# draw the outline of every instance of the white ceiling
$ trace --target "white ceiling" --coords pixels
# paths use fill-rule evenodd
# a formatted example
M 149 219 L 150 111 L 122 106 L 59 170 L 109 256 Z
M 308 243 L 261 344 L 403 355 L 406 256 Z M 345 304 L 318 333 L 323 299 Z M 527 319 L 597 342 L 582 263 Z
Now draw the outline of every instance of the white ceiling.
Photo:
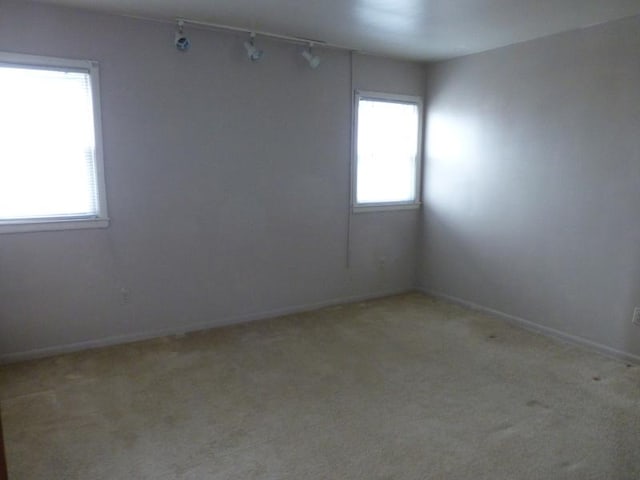
M 168 20 L 180 17 L 201 21 L 292 36 L 316 39 L 362 51 L 395 57 L 419 60 L 430 60 L 454 57 L 486 50 L 552 34 L 640 14 L 640 0 L 39 0 L 44 3 L 79 7 L 113 13 Z

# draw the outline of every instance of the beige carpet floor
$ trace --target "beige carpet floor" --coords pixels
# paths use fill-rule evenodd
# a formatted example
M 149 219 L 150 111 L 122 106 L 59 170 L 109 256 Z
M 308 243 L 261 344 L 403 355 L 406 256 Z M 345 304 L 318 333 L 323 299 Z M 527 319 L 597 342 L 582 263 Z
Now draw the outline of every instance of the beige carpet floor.
M 5 432 L 10 480 L 95 479 L 243 479 L 391 479 L 638 480 L 640 476 L 640 368 L 515 328 L 493 318 L 415 294 L 411 294 L 236 326 L 0 367 L 0 398 Z

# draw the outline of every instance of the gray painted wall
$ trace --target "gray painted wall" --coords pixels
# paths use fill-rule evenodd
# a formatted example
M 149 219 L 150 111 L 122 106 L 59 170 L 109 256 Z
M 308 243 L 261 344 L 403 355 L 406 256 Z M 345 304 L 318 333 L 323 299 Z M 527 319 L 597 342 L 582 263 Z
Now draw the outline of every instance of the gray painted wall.
M 412 289 L 416 282 L 416 240 L 420 213 L 411 211 L 358 214 L 353 216 L 351 269 L 345 266 L 349 185 L 350 127 L 350 55 L 337 51 L 320 51 L 324 61 L 317 71 L 309 70 L 296 46 L 258 39 L 266 51 L 263 63 L 250 64 L 243 51 L 244 36 L 189 29 L 193 49 L 185 55 L 173 49 L 173 25 L 7 0 L 0 2 L 0 50 L 43 55 L 99 60 L 101 67 L 103 129 L 108 203 L 112 221 L 109 229 L 0 235 L 0 359 L 18 358 L 26 352 L 84 346 L 260 317 L 307 306 Z M 424 68 L 415 64 L 358 56 L 354 63 L 355 87 L 422 96 L 425 84 Z
M 316 305 L 410 289 L 416 286 L 487 307 L 626 352 L 640 355 L 640 329 L 630 324 L 632 308 L 640 302 L 640 116 L 639 19 L 628 19 L 437 64 L 429 67 L 429 153 L 425 175 L 425 205 L 421 222 L 417 211 L 356 214 L 352 219 L 351 268 L 345 266 L 349 187 L 350 69 L 346 52 L 324 51 L 320 70 L 309 71 L 295 46 L 259 39 L 267 51 L 264 63 L 250 64 L 243 55 L 243 36 L 189 29 L 195 47 L 186 55 L 172 49 L 173 25 L 5 0 L 0 4 L 0 50 L 99 60 L 101 72 L 106 173 L 111 222 L 109 229 L 0 235 L 0 360 L 244 320 Z M 420 65 L 358 55 L 353 63 L 355 88 L 418 95 L 424 94 L 425 73 Z
M 640 355 L 640 328 L 631 325 L 632 308 L 640 302 L 640 18 L 631 18 L 433 65 L 429 70 L 428 127 L 429 150 L 425 175 L 425 206 L 420 249 L 422 258 L 421 287 L 497 310 L 628 353 Z

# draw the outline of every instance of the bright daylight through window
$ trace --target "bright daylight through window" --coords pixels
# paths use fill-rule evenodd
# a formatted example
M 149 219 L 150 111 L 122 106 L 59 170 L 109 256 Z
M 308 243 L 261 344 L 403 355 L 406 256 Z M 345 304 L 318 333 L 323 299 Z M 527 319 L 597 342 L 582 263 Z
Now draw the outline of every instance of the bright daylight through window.
M 49 229 L 98 227 L 107 225 L 100 142 L 97 65 L 91 62 L 0 53 L 0 103 L 2 110 L 0 117 L 0 233 Z
M 421 148 L 421 99 L 415 97 L 359 92 L 356 97 L 356 155 L 354 208 L 386 208 L 414 206 L 419 205 L 419 179 Z

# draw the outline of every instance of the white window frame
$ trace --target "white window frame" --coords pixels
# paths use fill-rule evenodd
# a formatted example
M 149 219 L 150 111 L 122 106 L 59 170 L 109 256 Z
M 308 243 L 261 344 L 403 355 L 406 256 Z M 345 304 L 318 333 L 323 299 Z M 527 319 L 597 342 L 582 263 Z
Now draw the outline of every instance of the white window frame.
M 88 73 L 90 78 L 91 92 L 93 107 L 95 138 L 95 156 L 94 160 L 98 200 L 97 204 L 98 210 L 96 215 L 88 217 L 47 218 L 43 219 L 31 218 L 12 220 L 0 220 L 0 233 L 12 233 L 92 228 L 105 228 L 109 225 L 104 174 L 102 132 L 99 77 L 99 64 L 95 61 L 71 59 L 21 54 L 0 51 L 0 64 L 21 67 L 25 67 Z
M 354 127 L 352 151 L 352 209 L 354 213 L 376 211 L 395 210 L 418 209 L 421 205 L 421 187 L 422 183 L 421 179 L 423 151 L 423 99 L 419 96 L 396 94 L 368 91 L 355 90 L 354 95 Z M 416 105 L 418 109 L 418 122 L 417 151 L 415 165 L 415 198 L 411 201 L 396 202 L 362 203 L 357 203 L 358 157 L 358 130 L 359 108 L 360 100 L 370 100 L 383 102 L 402 103 Z

